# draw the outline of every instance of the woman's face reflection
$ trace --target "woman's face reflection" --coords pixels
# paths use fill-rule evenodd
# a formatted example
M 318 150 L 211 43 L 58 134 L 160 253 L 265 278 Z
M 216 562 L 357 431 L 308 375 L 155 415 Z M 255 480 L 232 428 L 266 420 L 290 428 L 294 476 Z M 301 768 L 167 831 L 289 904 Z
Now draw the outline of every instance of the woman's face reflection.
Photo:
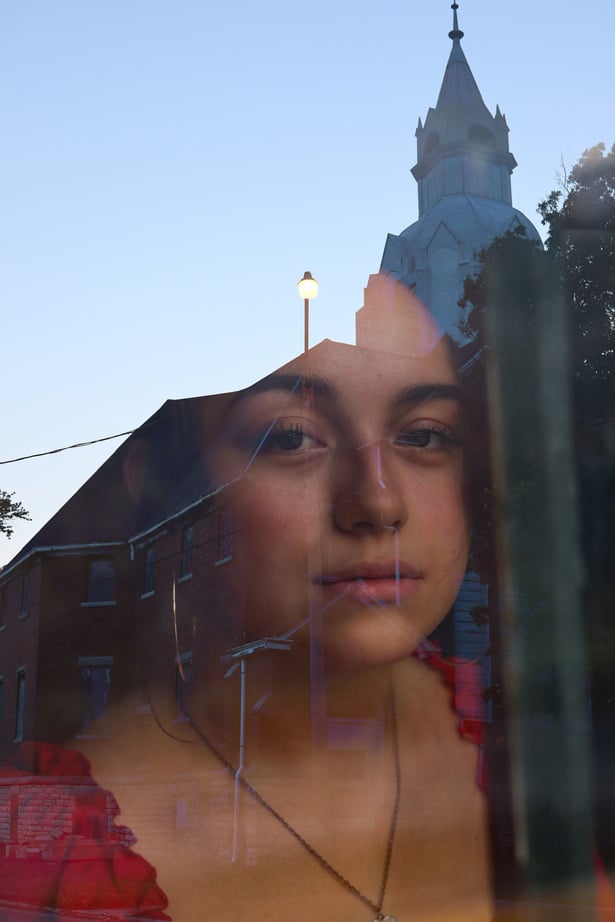
M 246 602 L 245 627 L 249 638 L 284 634 L 296 628 L 296 644 L 308 636 L 306 621 L 311 610 L 323 613 L 323 642 L 328 663 L 348 667 L 393 662 L 407 655 L 440 623 L 455 599 L 466 563 L 468 542 L 462 487 L 462 452 L 456 375 L 442 343 L 420 358 L 386 354 L 326 342 L 235 399 L 208 458 L 215 485 L 225 484 L 222 495 L 231 508 L 235 533 L 233 556 L 234 577 L 245 578 Z

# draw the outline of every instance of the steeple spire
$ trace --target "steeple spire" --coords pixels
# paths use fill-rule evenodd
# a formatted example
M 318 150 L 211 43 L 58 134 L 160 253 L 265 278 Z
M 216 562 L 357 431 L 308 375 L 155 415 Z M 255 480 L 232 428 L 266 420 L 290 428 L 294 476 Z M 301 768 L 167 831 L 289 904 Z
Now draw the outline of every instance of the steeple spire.
M 437 324 L 457 341 L 463 340 L 458 323 L 461 312 L 458 306 L 464 280 L 480 268 L 476 254 L 490 244 L 494 238 L 519 225 L 526 228 L 530 240 L 539 240 L 539 234 L 525 216 L 512 207 L 511 176 L 517 162 L 510 151 L 506 120 L 498 107 L 493 116 L 486 106 L 465 55 L 461 40 L 464 35 L 458 20 L 459 0 L 447 0 L 453 13 L 448 60 L 437 102 L 417 124 L 417 162 L 411 171 L 418 184 L 419 219 L 398 235 L 388 235 L 380 269 L 409 285 L 429 308 Z
M 465 55 L 460 39 L 465 35 L 459 27 L 457 0 L 453 0 L 451 7 L 453 14 L 453 28 L 448 34 L 453 41 L 436 106 L 429 109 L 426 119 L 416 130 L 418 161 L 412 172 L 419 185 L 419 214 L 426 212 L 445 196 L 462 195 L 511 204 L 510 176 L 516 164 L 508 145 L 508 129 L 504 118 L 498 109 L 494 117 L 486 107 Z
M 453 2 L 451 8 L 454 14 L 453 21 L 453 30 L 448 33 L 449 37 L 455 42 L 460 40 L 464 36 L 464 32 L 459 29 L 457 11 L 459 7 L 457 2 Z
M 460 40 L 464 36 L 464 32 L 459 28 L 457 11 L 459 7 L 458 3 L 454 0 L 451 6 L 453 13 L 453 28 L 448 34 L 453 43 L 450 53 L 436 108 L 441 111 L 449 109 L 447 118 L 451 119 L 459 118 L 460 109 L 483 109 L 483 117 L 490 121 L 491 117 L 486 108 L 475 80 L 464 53 Z

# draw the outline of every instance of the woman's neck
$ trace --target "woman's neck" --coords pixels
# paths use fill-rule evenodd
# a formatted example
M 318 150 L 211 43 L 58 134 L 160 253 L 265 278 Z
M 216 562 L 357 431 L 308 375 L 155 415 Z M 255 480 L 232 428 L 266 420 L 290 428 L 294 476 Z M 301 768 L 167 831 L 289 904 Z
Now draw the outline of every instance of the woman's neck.
M 250 714 L 252 732 L 258 740 L 259 759 L 269 763 L 321 761 L 331 747 L 344 746 L 350 751 L 374 747 L 376 738 L 382 739 L 392 714 L 392 667 L 333 672 L 326 669 L 320 681 L 309 675 L 309 667 L 293 664 L 290 657 L 285 660 L 277 659 L 272 674 L 271 693 L 261 705 Z

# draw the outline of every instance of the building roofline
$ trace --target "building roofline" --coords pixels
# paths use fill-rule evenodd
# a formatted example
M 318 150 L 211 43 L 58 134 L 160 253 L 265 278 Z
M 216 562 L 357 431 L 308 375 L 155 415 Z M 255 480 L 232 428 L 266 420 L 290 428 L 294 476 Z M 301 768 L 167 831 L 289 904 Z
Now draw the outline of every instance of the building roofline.
M 171 522 L 182 517 L 209 499 L 211 499 L 223 491 L 226 485 L 224 484 L 213 490 L 203 495 L 196 500 L 173 513 L 167 517 L 160 520 L 150 527 L 129 537 L 126 543 L 132 545 L 143 540 L 153 533 L 167 525 Z
M 48 555 L 59 554 L 67 555 L 76 554 L 83 551 L 128 546 L 128 541 L 125 540 L 121 541 L 95 542 L 89 542 L 81 544 L 53 545 L 46 545 L 36 546 L 32 548 L 23 556 L 6 566 L 0 570 L 0 581 L 4 580 L 7 575 L 12 573 L 19 568 L 33 557 L 37 555 L 50 554 Z

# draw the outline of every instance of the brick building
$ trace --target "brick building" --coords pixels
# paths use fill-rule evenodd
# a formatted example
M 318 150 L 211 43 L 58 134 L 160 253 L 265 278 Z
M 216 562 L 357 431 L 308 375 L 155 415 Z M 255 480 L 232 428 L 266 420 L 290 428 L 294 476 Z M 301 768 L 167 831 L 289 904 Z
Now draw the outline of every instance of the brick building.
M 197 606 L 196 593 L 203 593 L 203 567 L 209 571 L 205 557 L 225 552 L 224 524 L 213 520 L 191 422 L 198 407 L 216 403 L 217 397 L 168 402 L 133 434 L 0 573 L 0 752 L 6 758 L 21 741 L 38 740 L 61 743 L 73 737 L 105 737 L 105 714 L 112 702 L 128 694 L 137 680 L 135 627 L 145 618 L 152 630 L 149 639 L 137 641 L 151 650 L 157 632 L 151 628 L 163 620 L 162 608 L 170 601 L 172 583 L 176 579 L 179 611 Z
M 228 859 L 243 847 L 242 859 L 250 863 L 250 807 L 245 812 L 239 846 L 229 834 L 227 818 L 234 805 L 230 772 L 214 758 L 192 764 L 190 741 L 190 696 L 200 697 L 212 672 L 220 678 L 219 724 L 214 742 L 232 765 L 238 765 L 240 699 L 250 757 L 255 759 L 266 724 L 265 711 L 276 681 L 276 666 L 293 638 L 270 637 L 242 646 L 244 590 L 234 556 L 235 526 L 221 490 L 211 491 L 200 450 L 231 394 L 166 402 L 113 455 L 0 574 L 3 619 L 0 637 L 0 676 L 3 684 L 2 747 L 5 764 L 12 765 L 23 741 L 41 741 L 79 750 L 93 763 L 100 793 L 84 805 L 84 786 L 93 780 L 63 779 L 53 828 L 45 821 L 36 836 L 30 807 L 48 801 L 49 782 L 31 773 L 5 771 L 0 781 L 0 843 L 11 860 L 36 852 L 45 860 L 66 860 L 66 839 L 71 840 L 74 860 L 81 860 L 89 848 L 129 848 L 133 839 L 115 825 L 119 802 L 125 823 L 135 832 L 149 862 L 166 867 L 177 849 L 189 861 L 199 862 L 205 848 L 213 861 Z M 443 633 L 449 651 L 481 658 L 482 672 L 471 672 L 472 688 L 456 689 L 471 721 L 486 718 L 481 692 L 488 678 L 488 628 L 472 619 L 473 609 L 486 603 L 486 591 L 471 574 L 462 589 L 453 619 Z M 348 749 L 345 721 L 329 720 L 326 729 L 334 769 L 331 784 L 345 785 L 366 754 Z M 358 341 L 381 335 L 382 325 L 374 320 L 368 287 L 366 307 L 358 319 Z M 390 316 L 385 319 L 399 345 L 404 321 Z M 384 730 L 376 720 L 366 731 L 367 750 Z M 324 341 L 315 350 L 356 348 Z M 221 636 L 229 653 L 221 660 L 217 653 Z

